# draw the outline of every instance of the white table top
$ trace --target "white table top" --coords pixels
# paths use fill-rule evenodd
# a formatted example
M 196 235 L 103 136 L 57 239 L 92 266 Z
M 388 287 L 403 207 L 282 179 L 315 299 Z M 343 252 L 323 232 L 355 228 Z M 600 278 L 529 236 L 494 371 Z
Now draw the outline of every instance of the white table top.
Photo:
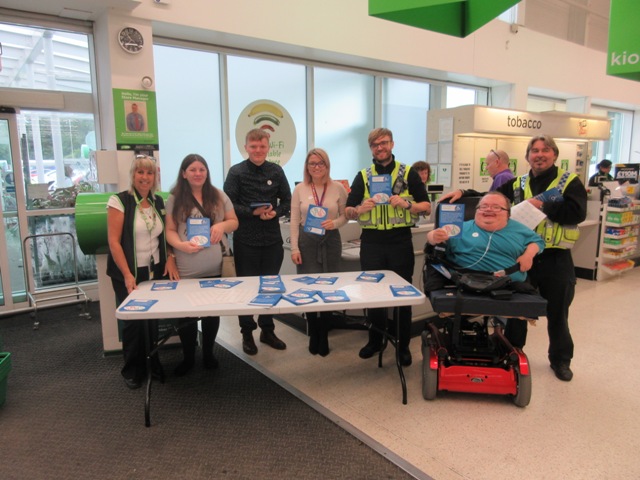
M 271 308 L 247 305 L 258 294 L 259 277 L 240 277 L 227 280 L 241 280 L 241 283 L 230 289 L 200 288 L 199 279 L 187 279 L 179 280 L 176 290 L 150 290 L 155 281 L 142 282 L 125 300 L 122 306 L 133 300 L 159 300 L 146 311 L 127 311 L 119 307 L 116 311 L 116 318 L 123 320 L 140 320 L 208 316 L 224 316 L 249 315 L 265 313 L 275 314 L 298 313 L 309 311 L 330 311 L 351 309 L 391 307 L 421 304 L 426 301 L 426 295 L 397 297 L 391 293 L 390 285 L 406 286 L 411 285 L 394 272 L 379 270 L 386 275 L 377 283 L 365 282 L 355 280 L 362 271 L 321 274 L 323 276 L 339 277 L 334 285 L 306 284 L 292 280 L 304 275 L 280 275 L 286 287 L 286 294 L 301 288 L 308 288 L 325 291 L 344 290 L 350 299 L 349 302 L 324 303 L 321 298 L 315 303 L 304 305 L 295 305 L 283 299 Z M 309 276 L 316 277 L 320 274 L 311 274 Z

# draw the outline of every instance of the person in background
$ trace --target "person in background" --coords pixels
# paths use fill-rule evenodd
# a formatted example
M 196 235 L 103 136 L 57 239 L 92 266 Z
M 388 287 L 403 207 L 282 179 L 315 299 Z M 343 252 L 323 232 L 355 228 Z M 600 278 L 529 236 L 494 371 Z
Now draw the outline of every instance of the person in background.
M 308 152 L 304 166 L 303 181 L 294 188 L 291 204 L 291 257 L 298 274 L 337 272 L 342 252 L 342 243 L 339 228 L 347 222 L 344 212 L 347 196 L 344 186 L 339 182 L 333 181 L 330 176 L 330 162 L 328 154 L 320 148 L 314 148 Z M 306 314 L 309 336 L 309 352 L 314 355 L 319 354 L 323 356 L 329 355 L 328 332 L 333 312 L 309 312 Z M 328 209 L 325 220 L 320 224 L 325 231 L 321 233 L 307 232 L 304 229 L 310 209 L 321 207 Z
M 596 186 L 604 182 L 609 181 L 613 181 L 614 179 L 610 173 L 612 166 L 612 162 L 606 159 L 601 161 L 596 165 L 597 169 L 596 173 L 590 177 L 588 184 L 590 186 Z
M 269 133 L 257 127 L 246 134 L 245 147 L 249 158 L 229 169 L 224 185 L 224 190 L 232 201 L 239 220 L 239 226 L 233 237 L 234 254 L 237 274 L 241 276 L 275 275 L 279 273 L 284 257 L 283 241 L 280 227 L 279 218 L 290 214 L 291 194 L 290 186 L 282 168 L 277 164 L 266 160 L 269 150 Z M 259 315 L 257 325 L 252 315 L 242 315 L 239 319 L 243 340 L 242 344 L 244 353 L 254 356 L 258 350 L 253 337 L 253 332 L 258 326 L 261 328 L 260 341 L 278 350 L 286 350 L 286 344 L 275 335 L 275 327 L 272 315 Z M 266 203 L 267 206 L 251 207 L 256 203 Z
M 431 174 L 431 167 L 429 163 L 425 161 L 417 161 L 410 167 L 418 173 L 422 181 L 426 186 L 429 182 Z
M 165 241 L 165 211 L 163 199 L 155 194 L 158 183 L 158 173 L 155 159 L 144 155 L 138 155 L 130 167 L 130 188 L 110 197 L 107 204 L 108 241 L 109 249 L 107 264 L 107 273 L 111 278 L 117 305 L 121 304 L 140 282 L 168 276 L 172 280 L 178 278 L 177 266 Z M 158 329 L 157 321 L 120 321 L 122 326 L 122 348 L 124 359 L 124 365 L 121 371 L 126 386 L 131 389 L 139 388 L 147 374 L 145 339 L 145 328 L 149 328 L 149 338 L 157 339 Z M 157 354 L 152 359 L 152 373 L 163 379 L 162 367 Z
M 514 179 L 515 177 L 509 166 L 509 156 L 504 150 L 494 150 L 492 149 L 486 158 L 486 168 L 493 181 L 489 191 L 495 191 L 503 184 Z
M 549 339 L 548 359 L 557 378 L 563 381 L 571 381 L 573 373 L 570 367 L 574 352 L 574 345 L 569 327 L 569 309 L 574 297 L 576 281 L 575 270 L 570 250 L 579 237 L 577 224 L 585 220 L 587 211 L 587 191 L 578 176 L 560 169 L 555 164 L 559 154 L 559 150 L 553 138 L 547 135 L 539 135 L 531 138 L 526 149 L 526 158 L 531 168 L 529 173 L 504 184 L 496 190 L 507 196 L 513 204 L 528 202 L 543 212 L 547 217 L 534 229 L 545 241 L 545 250 L 535 257 L 533 266 L 529 273 L 529 281 L 547 301 L 547 328 Z M 482 195 L 472 190 L 457 190 L 444 195 L 441 201 L 448 199 L 453 203 L 462 196 Z M 562 201 L 545 200 L 544 193 L 557 188 L 562 196 Z
M 373 165 L 359 172 L 354 179 L 348 197 L 345 212 L 348 219 L 357 219 L 362 228 L 360 258 L 362 270 L 391 270 L 411 284 L 415 261 L 411 228 L 415 223 L 420 213 L 431 213 L 431 205 L 423 182 L 419 174 L 410 167 L 397 161 L 392 153 L 394 145 L 392 132 L 385 128 L 376 128 L 369 133 L 368 141 L 373 157 Z M 370 358 L 382 349 L 383 333 L 387 318 L 387 309 L 378 308 L 367 311 L 371 327 L 369 331 L 369 342 L 359 351 L 359 356 L 364 359 Z M 409 348 L 411 333 L 411 306 L 399 307 L 400 337 L 398 341 L 399 357 L 402 365 L 407 366 L 413 362 Z M 390 175 L 391 193 L 388 203 L 376 203 L 370 191 L 372 177 L 378 175 Z
M 205 159 L 197 154 L 189 154 L 182 161 L 176 182 L 167 201 L 167 240 L 174 250 L 179 274 L 179 278 L 212 278 L 220 276 L 222 265 L 222 244 L 227 242 L 226 235 L 237 229 L 238 221 L 231 202 L 225 193 L 212 185 L 210 171 Z M 194 367 L 197 339 L 197 320 L 185 318 L 179 320 L 179 336 L 182 343 L 184 360 L 175 368 L 174 372 L 178 377 L 186 374 Z M 220 322 L 219 317 L 200 317 L 202 328 L 202 346 L 203 366 L 207 369 L 214 369 L 218 367 L 218 361 L 213 353 L 213 349 Z M 210 218 L 210 246 L 204 247 L 198 242 L 187 239 L 187 223 L 189 218 Z

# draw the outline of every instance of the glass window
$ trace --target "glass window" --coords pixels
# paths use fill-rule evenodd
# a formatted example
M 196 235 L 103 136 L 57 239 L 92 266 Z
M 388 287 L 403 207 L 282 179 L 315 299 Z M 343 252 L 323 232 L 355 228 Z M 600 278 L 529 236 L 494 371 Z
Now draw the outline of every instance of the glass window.
M 374 125 L 374 76 L 326 68 L 314 68 L 314 104 L 315 146 L 327 150 L 331 160 L 331 176 L 335 179 L 347 179 L 350 185 L 358 170 L 370 165 L 372 157 L 367 141 L 368 135 Z M 296 178 L 300 179 L 302 175 L 302 168 Z
M 23 110 L 17 118 L 22 151 L 22 169 L 25 187 L 27 209 L 32 210 L 59 208 L 71 208 L 75 206 L 75 199 L 78 193 L 98 191 L 97 179 L 90 175 L 89 155 L 91 150 L 95 150 L 95 136 L 93 115 L 73 113 Z
M 383 80 L 383 94 L 382 98 L 383 112 L 383 125 L 391 130 L 394 136 L 394 154 L 398 160 L 406 164 L 411 165 L 417 161 L 426 159 L 426 144 L 427 112 L 429 108 L 429 95 L 430 87 L 428 83 L 387 78 Z
M 453 86 L 447 86 L 446 101 L 446 108 L 453 108 L 465 105 L 484 104 L 484 102 L 477 102 L 477 93 L 476 89 Z
M 161 189 L 168 192 L 176 180 L 182 159 L 190 153 L 200 154 L 208 163 L 214 184 L 221 188 L 223 183 L 224 164 L 222 150 L 220 87 L 219 74 L 219 55 L 211 52 L 164 46 L 154 46 L 155 73 L 157 90 L 158 125 L 161 153 Z M 175 75 L 182 71 L 184 75 Z
M 0 36 L 2 48 L 2 67 L 0 71 L 0 87 L 35 89 L 88 93 L 92 91 L 90 61 L 87 35 L 62 31 L 5 24 L 0 23 Z
M 294 182 L 301 179 L 307 148 L 306 138 L 307 134 L 306 107 L 306 71 L 304 65 L 234 56 L 229 56 L 227 64 L 228 74 L 229 123 L 231 156 L 231 164 L 239 163 L 247 157 L 244 147 L 244 140 L 248 129 L 241 126 L 246 123 L 240 117 L 244 110 L 256 101 L 265 100 L 278 104 L 290 115 L 294 131 L 290 131 L 285 134 L 290 141 L 295 143 L 290 159 L 282 161 L 271 157 L 269 160 L 280 162 L 293 189 Z M 279 120 L 279 125 L 274 125 L 275 131 L 272 135 L 276 139 L 278 129 L 287 128 L 285 123 Z M 271 153 L 275 150 L 272 146 Z

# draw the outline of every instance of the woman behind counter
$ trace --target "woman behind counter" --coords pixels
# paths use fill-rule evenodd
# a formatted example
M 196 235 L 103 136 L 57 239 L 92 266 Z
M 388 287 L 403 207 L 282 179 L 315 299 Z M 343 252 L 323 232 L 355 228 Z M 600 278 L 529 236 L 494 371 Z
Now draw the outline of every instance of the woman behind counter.
M 347 197 L 347 192 L 341 183 L 334 181 L 330 178 L 330 161 L 327 153 L 318 147 L 309 151 L 305 160 L 303 181 L 296 186 L 292 194 L 291 211 L 291 257 L 299 274 L 338 272 L 342 249 L 341 237 L 338 229 L 347 222 L 344 211 Z M 332 314 L 328 312 L 320 312 L 320 319 L 317 312 L 306 313 L 309 333 L 309 353 L 324 356 L 329 354 L 328 337 L 328 329 Z M 324 234 L 309 233 L 304 231 L 309 209 L 313 206 L 320 206 L 328 209 L 326 220 L 320 224 L 325 230 Z
M 225 193 L 212 185 L 208 165 L 202 156 L 195 154 L 188 154 L 182 162 L 176 182 L 167 201 L 167 241 L 174 249 L 180 278 L 203 278 L 220 277 L 222 265 L 221 241 L 227 245 L 226 234 L 238 229 L 238 221 L 232 203 Z M 179 334 L 183 349 L 184 359 L 176 368 L 174 372 L 177 376 L 184 376 L 194 367 L 197 338 L 197 323 L 192 319 L 179 319 Z M 202 332 L 203 366 L 207 369 L 218 368 L 218 362 L 212 351 L 220 322 L 219 317 L 201 317 Z M 196 242 L 189 241 L 187 237 L 187 222 L 189 218 L 204 218 L 210 218 L 210 246 L 204 247 Z
M 154 158 L 139 154 L 132 163 L 130 171 L 130 188 L 110 197 L 107 204 L 109 254 L 107 268 L 107 273 L 111 278 L 117 304 L 121 304 L 140 282 L 169 275 L 170 279 L 177 279 L 177 270 L 175 262 L 171 257 L 167 260 L 168 249 L 165 240 L 164 224 L 165 212 L 163 198 L 154 195 L 157 187 L 157 167 Z M 127 387 L 132 389 L 139 388 L 147 374 L 144 327 L 149 324 L 151 338 L 157 338 L 157 322 L 122 321 L 122 344 L 124 363 L 121 373 Z M 162 368 L 157 353 L 152 360 L 152 372 L 163 378 Z

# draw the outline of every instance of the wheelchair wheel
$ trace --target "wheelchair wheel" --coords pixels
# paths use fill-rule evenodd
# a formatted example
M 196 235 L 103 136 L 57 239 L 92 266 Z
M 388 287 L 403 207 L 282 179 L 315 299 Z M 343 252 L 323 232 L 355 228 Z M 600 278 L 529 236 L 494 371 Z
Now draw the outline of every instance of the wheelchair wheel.
M 423 360 L 423 372 L 422 386 L 423 398 L 426 400 L 433 400 L 436 398 L 438 381 L 438 369 L 434 370 L 430 368 L 430 349 L 428 340 L 430 335 L 423 338 L 422 346 Z
M 532 380 L 531 375 L 523 375 L 517 370 L 517 379 L 518 383 L 517 388 L 518 390 L 517 394 L 513 396 L 513 401 L 515 405 L 522 408 L 527 406 L 530 402 L 531 397 L 532 393 Z

